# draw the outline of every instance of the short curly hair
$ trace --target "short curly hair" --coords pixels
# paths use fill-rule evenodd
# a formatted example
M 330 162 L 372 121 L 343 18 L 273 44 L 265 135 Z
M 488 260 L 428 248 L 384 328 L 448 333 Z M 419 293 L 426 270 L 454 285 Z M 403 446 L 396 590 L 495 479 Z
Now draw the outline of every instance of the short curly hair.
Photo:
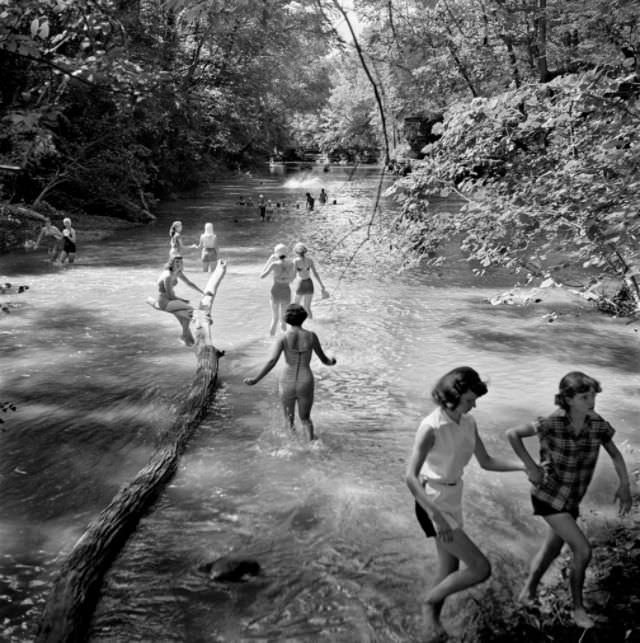
M 299 304 L 292 303 L 288 305 L 285 311 L 284 318 L 285 322 L 290 325 L 295 326 L 300 326 L 306 319 L 308 315 L 304 307 Z
M 473 368 L 466 366 L 461 366 L 450 371 L 440 378 L 433 389 L 431 394 L 434 401 L 443 408 L 450 410 L 454 410 L 458 405 L 463 394 L 469 391 L 473 392 L 478 398 L 486 394 L 488 390 L 486 384 L 481 379 L 479 375 Z
M 555 404 L 566 411 L 570 410 L 568 400 L 577 394 L 592 391 L 599 394 L 602 390 L 600 383 L 598 381 L 582 372 L 577 371 L 573 371 L 566 374 L 561 380 L 559 384 L 559 391 L 555 396 Z

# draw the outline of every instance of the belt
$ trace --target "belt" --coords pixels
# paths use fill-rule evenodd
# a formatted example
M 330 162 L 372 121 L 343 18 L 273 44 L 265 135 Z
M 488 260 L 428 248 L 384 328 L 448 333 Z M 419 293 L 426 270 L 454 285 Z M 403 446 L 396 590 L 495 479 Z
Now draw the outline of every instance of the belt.
M 424 482 L 426 482 L 438 485 L 445 486 L 455 486 L 459 483 L 457 482 L 453 482 L 453 483 L 440 480 L 436 480 L 432 479 L 424 478 Z

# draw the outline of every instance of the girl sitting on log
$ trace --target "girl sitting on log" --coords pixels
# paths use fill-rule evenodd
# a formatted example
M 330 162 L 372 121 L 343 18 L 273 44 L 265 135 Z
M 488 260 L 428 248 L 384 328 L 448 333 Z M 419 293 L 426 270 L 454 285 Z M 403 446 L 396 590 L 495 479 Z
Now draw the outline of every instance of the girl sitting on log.
M 157 308 L 173 314 L 181 325 L 183 331 L 181 339 L 188 346 L 194 345 L 194 339 L 189 326 L 193 315 L 193 308 L 186 299 L 178 297 L 174 291 L 179 279 L 195 290 L 204 295 L 204 291 L 185 276 L 183 272 L 183 256 L 173 256 L 166 264 L 158 280 L 158 291 Z

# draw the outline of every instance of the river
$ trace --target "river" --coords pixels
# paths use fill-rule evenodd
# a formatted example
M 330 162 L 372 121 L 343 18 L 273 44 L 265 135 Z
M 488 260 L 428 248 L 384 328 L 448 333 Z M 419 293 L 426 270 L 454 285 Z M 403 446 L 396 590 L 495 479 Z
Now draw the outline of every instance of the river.
M 472 364 L 490 384 L 474 413 L 489 452 L 510 456 L 504 430 L 551 411 L 557 382 L 567 370 L 582 369 L 603 382 L 597 408 L 617 429 L 617 444 L 629 452 L 640 446 L 634 423 L 640 412 L 638 327 L 599 314 L 580 304 L 567 308 L 545 292 L 539 304 L 522 307 L 489 305 L 488 300 L 512 281 L 505 275 L 477 280 L 463 261 L 455 261 L 440 272 L 401 270 L 390 239 L 381 227 L 395 207 L 385 198 L 373 216 L 379 170 L 333 167 L 329 173 L 314 171 L 293 175 L 244 176 L 213 183 L 196 198 L 164 203 L 155 225 L 119 232 L 104 242 L 79 242 L 78 262 L 70 268 L 51 268 L 41 252 L 0 256 L 1 279 L 30 286 L 27 293 L 10 298 L 17 306 L 0 318 L 1 398 L 15 402 L 18 411 L 3 414 L 0 502 L 0 640 L 30 641 L 53 574 L 89 522 L 147 461 L 157 436 L 169 426 L 195 372 L 195 355 L 178 342 L 179 327 L 174 318 L 146 305 L 168 250 L 167 232 L 172 219 L 182 219 L 186 242 L 196 242 L 205 222 L 214 222 L 228 270 L 214 305 L 214 339 L 224 352 L 215 399 L 181 459 L 178 473 L 136 531 L 106 577 L 89 641 L 233 642 L 238 641 L 411 641 L 420 638 L 422 596 L 434 564 L 434 547 L 422 537 L 404 481 L 405 465 L 419 421 L 432 409 L 428 391 L 437 377 L 456 365 Z M 333 369 L 315 361 L 316 401 L 312 415 L 319 440 L 309 446 L 284 433 L 274 372 L 252 388 L 241 379 L 257 372 L 269 353 L 269 284 L 257 276 L 276 242 L 292 245 L 297 239 L 307 242 L 331 296 L 314 302 L 314 317 L 304 325 L 317 332 L 327 353 L 338 358 Z M 542 522 L 531 515 L 524 474 L 484 472 L 472 461 L 465 474 L 467 531 L 489 555 L 498 578 L 522 572 L 540 537 Z M 243 583 L 215 583 L 197 568 L 230 552 L 260 561 L 262 574 Z M 601 457 L 584 509 L 614 515 L 611 499 L 617 479 L 607 456 Z M 464 629 L 466 604 L 484 591 L 480 587 L 449 602 L 443 618 Z M 262 222 L 241 200 L 261 193 L 278 204 L 272 221 Z M 309 214 L 304 208 L 304 193 L 326 187 L 330 201 Z M 206 282 L 195 248 L 186 252 L 186 273 L 201 286 Z M 181 293 L 195 301 L 198 295 L 180 284 Z M 554 323 L 544 314 L 559 313 Z

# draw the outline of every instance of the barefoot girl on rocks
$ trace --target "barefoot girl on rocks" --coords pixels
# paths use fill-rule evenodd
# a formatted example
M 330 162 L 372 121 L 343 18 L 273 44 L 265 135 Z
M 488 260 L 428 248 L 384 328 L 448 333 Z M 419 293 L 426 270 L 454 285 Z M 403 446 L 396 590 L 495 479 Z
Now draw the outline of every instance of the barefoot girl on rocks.
M 461 505 L 463 488 L 462 477 L 465 466 L 473 454 L 483 469 L 494 471 L 524 471 L 525 467 L 520 462 L 495 458 L 488 454 L 479 435 L 474 418 L 467 413 L 475 407 L 476 398 L 487 394 L 487 387 L 474 369 L 464 366 L 454 369 L 439 379 L 432 392 L 432 397 L 438 406 L 419 426 L 406 473 L 406 482 L 414 497 L 416 516 L 427 537 L 434 537 L 438 556 L 438 568 L 434 585 L 427 594 L 426 603 L 427 626 L 431 631 L 431 637 L 443 637 L 447 634 L 441 623 L 440 617 L 445 599 L 451 595 L 485 581 L 491 574 L 490 562 L 464 531 Z M 460 570 L 460 561 L 465 566 Z
M 601 391 L 600 383 L 582 372 L 570 372 L 561 379 L 555 401 L 559 409 L 551 415 L 520 428 L 508 430 L 507 435 L 514 450 L 524 463 L 533 486 L 531 496 L 534 514 L 539 515 L 547 522 L 548 528 L 544 543 L 532 561 L 529 575 L 519 598 L 525 604 L 535 600 L 539 582 L 551 564 L 560 553 L 564 543 L 568 544 L 572 553 L 570 583 L 573 605 L 572 617 L 576 625 L 583 628 L 593 627 L 594 623 L 583 606 L 583 589 L 586 569 L 591 558 L 591 546 L 577 523 L 580 503 L 592 478 L 601 444 L 611 458 L 620 482 L 614 498 L 619 500 L 619 513 L 624 514 L 630 510 L 632 502 L 628 472 L 623 457 L 613 441 L 614 430 L 609 423 L 594 411 L 596 394 Z M 521 439 L 538 434 L 540 445 L 540 466 L 533 460 Z
M 316 334 L 301 327 L 307 316 L 305 309 L 297 304 L 290 304 L 285 310 L 285 320 L 290 327 L 284 335 L 276 341 L 271 356 L 257 376 L 244 379 L 245 384 L 254 385 L 273 369 L 283 352 L 286 364 L 279 377 L 279 391 L 287 425 L 290 430 L 294 429 L 295 406 L 297 401 L 299 417 L 308 439 L 315 440 L 314 429 L 310 414 L 314 399 L 314 378 L 310 366 L 313 351 L 325 365 L 334 366 L 337 359 L 327 357 Z

